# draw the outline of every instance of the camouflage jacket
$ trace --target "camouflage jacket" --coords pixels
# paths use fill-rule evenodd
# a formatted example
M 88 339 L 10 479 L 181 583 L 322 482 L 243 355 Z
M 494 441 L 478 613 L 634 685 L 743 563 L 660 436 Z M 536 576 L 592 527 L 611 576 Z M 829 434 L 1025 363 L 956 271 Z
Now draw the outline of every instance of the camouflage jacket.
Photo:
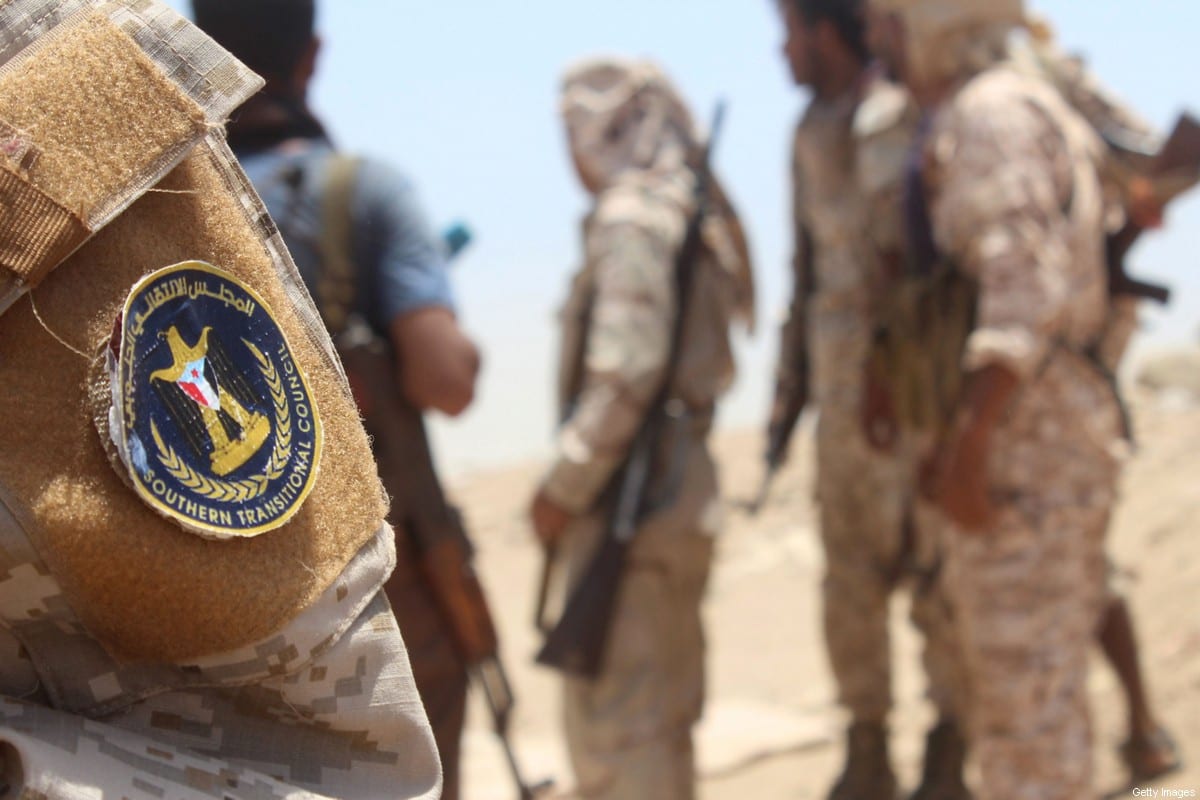
M 995 440 L 994 477 L 1016 488 L 1037 480 L 1043 468 L 1076 477 L 1082 490 L 1110 468 L 1120 433 L 1119 414 L 1111 388 L 1082 354 L 1098 344 L 1109 309 L 1103 251 L 1103 201 L 1095 160 L 1102 145 L 1092 130 L 1048 84 L 1000 64 L 974 77 L 938 108 L 924 150 L 925 180 L 937 248 L 978 285 L 976 323 L 966 343 L 963 366 L 968 372 L 996 363 L 1017 376 L 1022 384 Z
M 552 500 L 574 513 L 590 510 L 623 459 L 658 390 L 669 358 L 673 319 L 676 312 L 675 260 L 687 226 L 689 210 L 678 198 L 687 196 L 687 186 L 665 187 L 624 180 L 601 194 L 583 226 L 585 263 L 572 280 L 569 296 L 561 313 L 562 337 L 559 390 L 565 418 L 557 436 L 556 457 L 542 486 Z M 695 431 L 702 437 L 710 425 L 717 398 L 731 383 L 735 369 L 729 335 L 737 295 L 730 278 L 705 250 L 696 272 L 672 393 L 691 412 Z
M 1162 144 L 1160 133 L 1118 97 L 1108 90 L 1080 59 L 1066 55 L 1051 40 L 1035 39 L 1014 42 L 1011 51 L 1012 62 L 1017 69 L 1047 81 L 1058 91 L 1071 107 L 1085 119 L 1099 135 L 1109 140 L 1098 165 L 1106 200 L 1105 227 L 1111 233 L 1126 221 L 1124 185 L 1132 171 L 1144 166 L 1136 155 L 1123 151 L 1119 145 L 1147 152 L 1156 151 Z M 1100 351 L 1101 359 L 1108 369 L 1115 372 L 1137 326 L 1137 299 L 1130 297 L 1113 298 Z
M 865 87 L 857 86 L 832 102 L 813 101 L 798 126 L 794 138 L 792 167 L 795 250 L 792 264 L 795 289 L 782 332 L 777 382 L 783 392 L 803 379 L 799 374 L 811 362 L 816 402 L 856 402 L 877 296 L 883 291 L 903 258 L 904 234 L 901 198 L 906 160 L 916 126 L 916 110 L 904 90 L 880 78 L 867 76 Z

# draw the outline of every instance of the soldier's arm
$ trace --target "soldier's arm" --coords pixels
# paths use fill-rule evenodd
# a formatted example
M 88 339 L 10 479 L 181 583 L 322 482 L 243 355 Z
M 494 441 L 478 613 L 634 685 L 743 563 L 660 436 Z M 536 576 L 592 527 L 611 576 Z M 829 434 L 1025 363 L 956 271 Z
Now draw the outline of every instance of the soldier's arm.
M 1064 312 L 1080 287 L 1072 286 L 1073 238 L 1067 210 L 1072 192 L 1072 167 L 1063 137 L 1036 109 L 1025 103 L 1009 103 L 999 108 L 963 108 L 934 140 L 932 151 L 946 160 L 934 164 L 933 221 L 938 244 L 958 266 L 978 282 L 976 326 L 968 338 L 964 355 L 965 388 L 941 454 L 933 491 L 942 509 L 965 531 L 991 528 L 992 510 L 988 487 L 988 462 L 992 435 L 1018 386 L 1037 372 L 1061 331 Z
M 630 221 L 620 221 L 593 229 L 588 241 L 589 257 L 595 271 L 596 290 L 584 360 L 584 384 L 572 415 L 559 430 L 556 445 L 557 455 L 543 483 L 542 494 L 554 504 L 575 515 L 590 508 L 625 455 L 657 391 L 669 357 L 672 317 L 675 309 L 672 238 L 650 226 Z
M 1063 136 L 1038 109 L 1025 102 L 1008 102 L 996 107 L 960 109 L 948 129 L 941 132 L 931 151 L 946 155 L 933 169 L 934 200 L 931 209 L 938 246 L 978 284 L 976 325 L 967 342 L 964 365 L 969 373 L 993 364 L 1006 369 L 1023 381 L 1040 367 L 1063 326 L 1066 310 L 1082 288 L 1076 276 L 1074 236 L 1068 210 L 1073 201 L 1073 165 Z
M 465 410 L 473 400 L 475 383 L 481 363 L 480 352 L 461 327 L 457 318 L 442 246 L 426 218 L 411 184 L 402 176 L 381 164 L 373 163 L 361 172 L 361 200 L 365 206 L 368 259 L 379 266 L 373 300 L 377 317 L 385 323 L 398 360 L 402 387 L 408 401 L 422 410 L 435 409 L 453 416 Z
M 427 307 L 401 315 L 392 321 L 390 335 L 400 363 L 405 396 L 419 409 L 435 409 L 451 416 L 457 416 L 467 409 L 473 400 L 475 383 L 481 364 L 480 351 L 461 328 L 453 312 L 443 307 Z

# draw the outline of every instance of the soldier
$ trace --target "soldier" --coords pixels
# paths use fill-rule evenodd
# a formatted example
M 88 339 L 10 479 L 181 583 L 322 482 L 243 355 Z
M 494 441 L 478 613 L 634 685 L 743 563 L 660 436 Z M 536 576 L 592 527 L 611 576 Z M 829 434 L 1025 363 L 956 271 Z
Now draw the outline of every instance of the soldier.
M 398 421 L 430 408 L 457 416 L 470 404 L 480 363 L 479 352 L 458 325 L 442 246 L 427 223 L 410 183 L 385 164 L 340 156 L 306 102 L 308 86 L 314 74 L 319 43 L 313 31 L 314 0 L 192 0 L 197 23 L 267 79 L 265 89 L 246 103 L 230 126 L 230 144 L 275 219 L 340 350 L 392 503 L 388 518 L 399 535 L 397 569 L 385 587 L 409 650 L 418 689 L 433 727 L 443 767 L 443 798 L 455 800 L 459 797 L 459 756 L 468 682 L 467 669 L 428 575 L 423 575 L 419 537 L 433 528 L 462 532 L 455 513 L 445 506 L 419 421 L 403 425 Z
M 1117 400 L 1094 356 L 1109 311 L 1103 252 L 1102 192 L 1096 166 L 1103 144 L 1051 86 L 1006 64 L 1009 36 L 1025 17 L 1020 0 L 870 0 L 872 46 L 909 88 L 927 116 L 905 198 L 915 273 L 969 321 L 956 349 L 942 336 L 940 369 L 933 376 L 938 387 L 955 386 L 927 489 L 951 524 L 945 535 L 946 585 L 953 607 L 970 697 L 969 739 L 980 764 L 983 798 L 1072 798 L 1089 796 L 1092 771 L 1086 690 L 1087 654 L 1102 610 L 1105 529 L 1114 498 L 1123 425 Z
M 1145 230 L 1162 226 L 1162 206 L 1140 170 L 1148 159 L 1146 154 L 1161 149 L 1163 139 L 1146 121 L 1107 90 L 1079 59 L 1067 56 L 1056 44 L 1053 29 L 1044 19 L 1029 19 L 1029 36 L 1014 39 L 1009 52 L 1016 65 L 1050 81 L 1066 100 L 1107 142 L 1100 170 L 1110 207 L 1105 217 L 1110 238 L 1129 222 Z M 1131 609 L 1121 587 L 1117 567 L 1109 565 L 1105 607 L 1097 637 L 1105 656 L 1118 676 L 1128 703 L 1128 738 L 1120 750 L 1133 782 L 1147 781 L 1176 769 L 1182 764 L 1174 739 L 1157 718 L 1144 681 Z M 1138 323 L 1138 295 L 1130 293 L 1116 293 L 1110 285 L 1111 302 L 1105 332 L 1097 348 L 1098 359 L 1114 378 Z
M 437 798 L 440 781 L 434 744 L 382 586 L 396 559 L 382 489 L 335 353 L 269 219 L 224 142 L 223 122 L 262 82 L 174 11 L 151 0 L 9 0 L 0 9 L 0 348 L 0 733 L 4 795 L 46 798 Z
M 897 784 L 889 761 L 886 720 L 892 705 L 888 604 L 901 579 L 916 571 L 913 617 L 927 638 L 924 660 L 939 721 L 929 735 L 924 774 L 914 798 L 969 797 L 962 779 L 964 746 L 957 720 L 956 657 L 943 602 L 936 589 L 937 556 L 926 515 L 916 513 L 916 460 L 923 443 L 915 429 L 863 431 L 858 410 L 872 401 L 864 378 L 879 301 L 899 274 L 904 250 L 900 197 L 906 156 L 915 130 L 915 109 L 905 92 L 872 69 L 865 41 L 864 3 L 857 0 L 788 0 L 780 3 L 787 27 L 786 55 L 797 85 L 812 87 L 814 97 L 796 130 L 793 163 L 796 247 L 793 302 L 782 334 L 773 427 L 805 404 L 811 370 L 817 409 L 817 495 L 827 567 L 823 587 L 825 636 L 841 702 L 850 713 L 844 771 L 829 795 L 833 800 L 895 797 Z
M 692 209 L 697 139 L 691 116 L 679 94 L 658 67 L 648 62 L 611 59 L 582 62 L 565 73 L 560 101 L 569 146 L 580 181 L 595 201 L 583 224 L 584 267 L 575 275 L 564 311 L 560 393 L 565 413 L 556 441 L 557 454 L 532 503 L 531 518 L 538 537 L 549 548 L 562 541 L 570 584 L 576 584 L 602 536 L 607 515 L 600 497 L 622 461 L 669 368 L 673 318 L 682 305 L 674 291 L 675 261 Z M 695 797 L 695 772 L 691 731 L 703 707 L 703 638 L 699 609 L 721 520 L 715 467 L 706 444 L 718 396 L 728 387 L 735 372 L 728 333 L 735 318 L 750 324 L 754 307 L 751 266 L 738 219 L 723 200 L 703 226 L 703 247 L 686 307 L 688 311 L 669 394 L 684 417 L 678 440 L 663 443 L 661 470 L 650 477 L 654 509 L 637 528 L 617 598 L 607 649 L 598 678 L 566 677 L 564 698 L 566 735 L 580 793 L 588 798 L 675 800 Z

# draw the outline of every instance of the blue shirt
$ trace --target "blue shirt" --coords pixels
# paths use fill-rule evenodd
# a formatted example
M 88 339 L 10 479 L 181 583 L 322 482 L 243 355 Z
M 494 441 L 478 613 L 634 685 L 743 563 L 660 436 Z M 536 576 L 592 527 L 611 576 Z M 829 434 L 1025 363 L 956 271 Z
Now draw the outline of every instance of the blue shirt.
M 352 256 L 358 272 L 358 296 L 354 306 L 385 339 L 392 320 L 421 308 L 440 307 L 453 311 L 453 294 L 448 279 L 444 244 L 433 231 L 419 205 L 411 182 L 384 163 L 368 159 L 359 159 L 351 197 Z M 334 150 L 322 140 L 293 140 L 288 146 L 254 153 L 241 159 L 242 166 L 276 222 L 305 283 L 314 297 L 320 262 L 322 199 Z

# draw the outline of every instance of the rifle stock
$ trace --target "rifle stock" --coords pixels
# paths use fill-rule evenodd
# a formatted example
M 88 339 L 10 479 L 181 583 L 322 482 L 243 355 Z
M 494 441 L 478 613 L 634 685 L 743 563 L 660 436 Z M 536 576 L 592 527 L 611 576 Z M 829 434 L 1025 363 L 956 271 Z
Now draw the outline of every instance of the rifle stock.
M 537 663 L 587 678 L 596 678 L 600 673 L 629 542 L 613 536 L 605 536 L 557 623 L 547 635 L 544 645 L 536 657 Z
M 674 264 L 677 303 L 667 366 L 659 389 L 647 415 L 633 441 L 627 458 L 614 477 L 606 506 L 611 509 L 605 533 L 586 571 L 569 597 L 565 608 L 536 657 L 537 663 L 588 678 L 595 678 L 600 672 L 615 609 L 627 552 L 644 508 L 647 481 L 662 434 L 672 420 L 667 408 L 682 342 L 694 269 L 702 245 L 701 226 L 707 210 L 711 152 L 723 120 L 725 103 L 719 102 L 715 111 L 709 137 L 696 172 L 695 207 Z
M 1150 164 L 1146 176 L 1150 181 L 1159 202 L 1164 206 L 1176 197 L 1194 187 L 1200 180 L 1200 121 L 1186 112 L 1178 120 L 1171 134 Z M 1114 295 L 1128 295 L 1164 304 L 1169 303 L 1170 291 L 1168 287 L 1134 278 L 1128 274 L 1126 264 L 1128 254 L 1145 229 L 1130 221 L 1118 232 L 1109 236 L 1106 245 L 1110 293 Z

